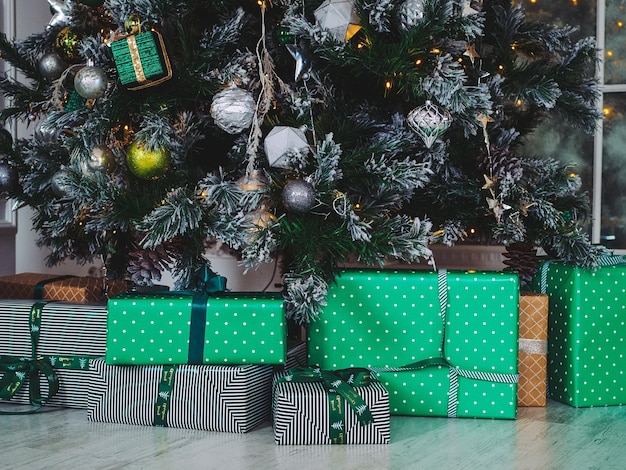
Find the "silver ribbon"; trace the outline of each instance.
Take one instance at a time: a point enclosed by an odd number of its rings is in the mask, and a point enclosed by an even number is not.
[[[547,340],[527,339],[523,338],[519,338],[519,352],[524,352],[530,354],[547,354]]]

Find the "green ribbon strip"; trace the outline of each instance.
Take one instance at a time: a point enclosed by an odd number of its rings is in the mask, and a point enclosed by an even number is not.
[[[12,399],[26,381],[29,380],[29,401],[34,408],[29,410],[8,412],[0,410],[0,414],[30,414],[39,411],[58,391],[59,384],[58,377],[52,366],[48,360],[43,358],[31,359],[27,359],[22,357],[6,356],[0,356],[0,372],[5,372],[0,380],[0,398],[6,400]],[[41,396],[40,378],[41,374],[45,377],[48,383],[48,390],[45,397]]]
[[[287,375],[279,378],[276,383],[287,382],[322,382],[327,391],[329,405],[330,421],[329,435],[333,444],[342,444],[346,443],[345,432],[345,423],[344,400],[355,413],[357,419],[362,426],[371,424],[374,420],[369,408],[363,399],[353,387],[370,385],[371,375],[369,369],[359,368],[351,368],[333,371],[310,367],[301,367],[290,369]]]
[[[450,386],[448,396],[448,417],[456,417],[458,409],[458,376],[478,380],[500,383],[519,383],[519,374],[497,373],[485,372],[460,369],[449,362],[444,356],[441,357],[429,358],[399,367],[369,368],[373,373],[391,372],[415,371],[431,367],[447,367],[449,371]],[[438,271],[438,291],[443,329],[444,334],[442,338],[441,352],[445,351],[445,333],[447,306],[448,305],[447,296],[448,291],[447,274],[447,270],[443,269]]]
[[[44,291],[45,285],[55,282],[75,277],[71,275],[62,275],[64,276],[59,276],[44,280],[36,284],[34,288],[34,300],[43,300],[44,296]]]
[[[173,391],[175,376],[178,369],[178,365],[172,365],[170,366],[164,366],[158,388],[158,396],[155,405],[155,419],[153,423],[154,426],[158,426],[167,427],[167,417],[170,407],[171,396]]]

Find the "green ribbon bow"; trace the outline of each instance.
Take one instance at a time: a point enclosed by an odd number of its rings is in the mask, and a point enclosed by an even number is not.
[[[345,425],[344,400],[355,413],[358,421],[363,426],[373,423],[374,419],[369,408],[363,399],[353,387],[370,385],[371,379],[370,370],[363,368],[351,368],[332,371],[313,367],[297,367],[289,370],[286,376],[280,377],[276,383],[289,382],[322,382],[327,392],[329,404],[330,422],[330,437],[333,444],[345,444]]]
[[[39,411],[43,405],[49,401],[58,391],[59,384],[58,377],[49,361],[45,358],[27,359],[22,357],[6,356],[0,356],[0,372],[4,373],[0,381],[0,399],[11,400],[20,389],[27,379],[29,382],[29,395],[30,403],[35,407],[31,410],[12,412],[1,411],[0,414],[16,414],[33,413]],[[45,397],[41,396],[40,378],[41,374],[45,377],[48,383],[48,390]]]

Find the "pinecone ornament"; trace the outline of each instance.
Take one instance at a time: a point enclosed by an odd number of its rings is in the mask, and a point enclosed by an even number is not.
[[[506,266],[503,270],[507,272],[516,272],[519,276],[520,284],[523,286],[529,283],[533,278],[538,270],[539,262],[539,258],[537,255],[537,248],[527,243],[512,243],[506,247],[506,251],[503,255],[505,259],[503,262]]]
[[[500,180],[509,172],[515,181],[519,181],[523,175],[522,160],[517,157],[508,149],[491,145],[490,148],[490,157],[486,154],[480,154],[478,158],[479,169],[485,174],[492,175],[496,180]]]
[[[152,286],[154,281],[160,281],[162,272],[171,262],[171,257],[164,247],[160,246],[153,250],[149,249],[136,251],[129,254],[130,259],[130,263],[127,270],[130,274],[130,281],[137,286]]]

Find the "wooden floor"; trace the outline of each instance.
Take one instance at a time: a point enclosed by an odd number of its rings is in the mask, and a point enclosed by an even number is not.
[[[271,427],[267,424],[247,434],[232,434],[149,427],[95,423],[87,421],[85,410],[51,408],[38,414],[0,416],[0,469],[57,470],[130,469],[173,470],[202,469],[255,470],[278,469],[292,470],[395,469],[478,469],[482,470],[495,469],[626,469],[626,407],[614,407],[578,409],[550,401],[546,408],[520,408],[515,421],[405,417],[392,417],[392,441],[390,445],[364,446],[278,446],[274,444]],[[2,404],[0,410],[10,410],[13,405]]]

